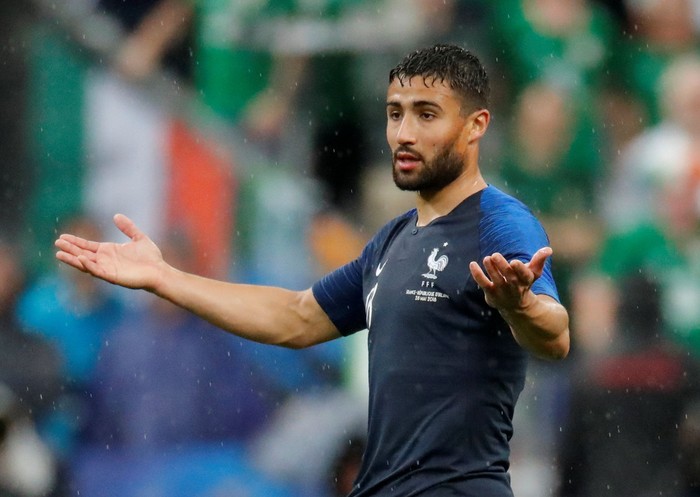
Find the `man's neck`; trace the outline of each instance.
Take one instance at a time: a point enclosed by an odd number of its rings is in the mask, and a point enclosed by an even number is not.
[[[438,218],[448,214],[464,200],[475,193],[487,187],[487,183],[482,176],[478,168],[471,171],[466,171],[454,181],[440,190],[433,192],[418,192],[417,197],[416,206],[418,214],[417,226],[425,226]]]

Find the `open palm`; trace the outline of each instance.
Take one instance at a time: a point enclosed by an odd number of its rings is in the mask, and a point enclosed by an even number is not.
[[[152,240],[137,228],[133,221],[121,214],[117,214],[114,219],[115,224],[131,241],[122,244],[87,240],[71,234],[63,234],[56,240],[55,245],[59,250],[56,254],[57,259],[77,269],[114,284],[130,288],[139,288],[150,289],[155,285],[160,271],[164,263],[160,250]]]
[[[476,262],[471,262],[469,267],[475,281],[484,292],[487,304],[498,309],[510,309],[521,305],[526,297],[534,281],[541,276],[546,259],[551,255],[552,251],[550,247],[544,247],[537,251],[533,256],[530,262],[524,263],[519,260],[508,261],[498,252],[484,258],[485,273]]]

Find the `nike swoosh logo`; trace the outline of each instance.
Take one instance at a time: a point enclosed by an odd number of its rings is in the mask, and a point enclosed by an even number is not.
[[[383,264],[379,264],[377,268],[376,267],[375,275],[378,277],[383,270],[387,262],[386,260]]]

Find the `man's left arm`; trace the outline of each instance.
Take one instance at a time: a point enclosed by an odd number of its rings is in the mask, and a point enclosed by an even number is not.
[[[537,251],[528,264],[518,260],[508,262],[499,252],[486,257],[483,262],[486,274],[476,262],[470,262],[470,271],[475,281],[484,292],[487,304],[497,309],[509,326],[517,342],[537,357],[549,359],[562,359],[568,354],[570,345],[568,311],[552,297],[542,294],[535,294],[531,289],[533,284],[542,274],[546,260],[552,253],[551,247],[544,247]]]

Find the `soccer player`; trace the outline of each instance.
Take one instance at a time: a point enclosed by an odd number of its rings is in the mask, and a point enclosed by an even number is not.
[[[508,468],[514,406],[524,384],[528,352],[542,358],[561,359],[569,350],[568,312],[560,303],[551,270],[551,249],[542,226],[523,204],[485,182],[478,166],[479,144],[489,124],[487,75],[478,58],[460,47],[442,44],[410,53],[390,72],[386,106],[388,142],[391,148],[394,180],[399,188],[416,192],[416,207],[388,223],[372,238],[357,259],[331,273],[304,291],[217,281],[182,272],[164,262],[158,247],[125,216],[116,214],[114,222],[131,241],[123,244],[91,242],[65,233],[56,242],[58,259],[80,270],[121,286],[144,289],[202,316],[223,329],[247,339],[294,348],[306,347],[368,328],[370,398],[367,448],[351,496],[512,497]]]

